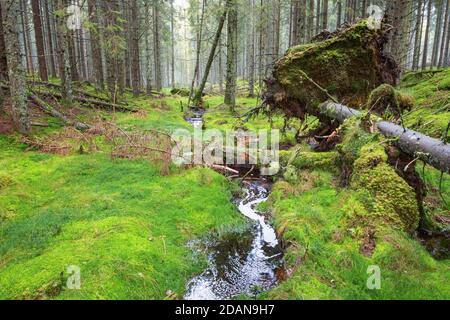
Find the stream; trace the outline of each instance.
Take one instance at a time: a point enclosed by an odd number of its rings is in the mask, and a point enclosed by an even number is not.
[[[201,274],[190,281],[187,285],[187,291],[184,297],[187,300],[227,300],[242,294],[250,296],[269,290],[278,284],[277,271],[283,270],[283,253],[274,229],[266,220],[265,216],[256,209],[257,205],[268,200],[270,186],[264,179],[253,181],[243,181],[243,189],[245,196],[241,199],[235,199],[239,212],[252,222],[250,227],[242,233],[226,235],[217,240],[206,243],[207,251],[208,268]]]

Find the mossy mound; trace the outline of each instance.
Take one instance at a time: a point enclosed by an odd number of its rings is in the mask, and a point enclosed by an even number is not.
[[[392,86],[388,84],[382,84],[371,92],[367,104],[367,109],[377,114],[386,118],[394,117],[394,118],[398,119],[405,110],[411,110],[413,103],[413,97],[402,93],[398,91]]]
[[[288,109],[296,108],[315,107],[318,103],[328,100],[330,95],[334,96],[341,102],[351,107],[360,108],[364,106],[371,91],[383,83],[395,84],[399,76],[398,69],[395,62],[383,54],[385,39],[383,31],[376,31],[368,27],[365,20],[340,32],[333,38],[320,42],[297,46],[289,49],[285,56],[276,62],[273,74],[273,79],[269,79],[267,83],[268,87],[266,99],[273,107],[282,109],[295,116],[301,116],[300,112]],[[327,91],[320,89],[318,85]]]
[[[180,95],[178,96],[188,97],[190,93],[190,90],[187,88],[172,88],[170,92],[173,95]]]
[[[355,161],[351,182],[351,187],[356,190],[367,190],[369,197],[365,202],[366,208],[370,217],[373,221],[371,223],[375,228],[384,225],[411,233],[418,228],[420,216],[415,193],[413,189],[403,180],[387,162],[388,158],[384,149],[379,143],[372,143],[364,146],[361,150],[361,157]]]
[[[281,163],[285,166],[294,166],[297,170],[306,169],[323,169],[333,171],[334,168],[336,168],[336,162],[338,158],[338,154],[335,152],[323,152],[301,151],[282,151],[280,153]]]
[[[450,68],[445,69],[420,71],[407,73],[402,79],[400,92],[411,95],[414,99],[413,103],[414,107],[411,111],[406,113],[403,118],[405,125],[409,128],[438,139],[443,138],[449,123],[450,117],[450,107],[448,103],[450,96]],[[450,134],[447,137],[447,143],[450,143]]]

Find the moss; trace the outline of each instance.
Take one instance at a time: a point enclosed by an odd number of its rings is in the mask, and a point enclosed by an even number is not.
[[[406,126],[429,136],[440,139],[448,125],[450,117],[450,109],[448,105],[448,101],[450,97],[450,68],[445,69],[420,71],[418,72],[411,72],[407,74],[402,78],[400,91],[404,95],[408,95],[414,99],[409,99],[413,106],[410,112],[405,113],[403,118]],[[450,144],[450,135],[446,141]]]
[[[408,232],[412,232],[418,228],[420,215],[414,190],[403,180],[387,162],[387,156],[383,147],[379,144],[368,144],[361,149],[361,157],[355,161],[351,184],[352,188],[356,190],[362,189],[367,190],[373,203],[369,203],[370,207],[368,211],[371,221],[371,225],[377,228],[382,225],[387,226]]]
[[[388,84],[382,84],[371,92],[367,104],[367,109],[372,111],[385,118],[395,117],[396,118],[400,118],[400,114],[407,110],[411,110],[413,103],[413,97],[409,95],[398,92],[395,88]]]
[[[282,161],[285,162],[286,160],[289,162],[290,166],[294,167],[298,170],[307,169],[320,169],[332,171],[336,168],[336,162],[339,155],[335,152],[311,152],[313,151],[305,152],[298,152],[292,151],[290,152],[286,152],[281,155]]]
[[[289,245],[285,254],[286,266],[291,272],[289,277],[277,287],[261,297],[271,299],[370,299],[448,299],[450,290],[450,261],[435,261],[422,246],[402,231],[387,226],[378,229],[375,236],[376,244],[372,257],[361,254],[361,239],[367,230],[361,226],[358,220],[371,221],[373,217],[369,215],[366,202],[373,202],[368,190],[356,190],[350,189],[340,190],[333,187],[332,174],[327,178],[321,173],[309,172],[309,174],[320,174],[324,179],[322,183],[303,192],[298,192],[295,187],[286,182],[278,182],[275,186],[269,202],[275,215],[275,223],[278,231]],[[367,272],[369,266],[378,265],[382,270],[382,290],[369,290],[366,285],[369,276]],[[353,216],[355,225],[348,225],[349,214]],[[374,150],[378,158],[385,159],[380,150]]]
[[[5,189],[10,186],[14,184],[15,182],[15,181],[10,175],[2,174],[0,176],[0,192],[3,189]]]

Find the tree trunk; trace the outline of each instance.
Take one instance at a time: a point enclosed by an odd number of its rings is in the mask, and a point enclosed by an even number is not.
[[[309,0],[309,4],[308,23],[308,41],[312,39],[314,35],[314,20],[315,8],[315,4],[314,0]]]
[[[132,56],[132,86],[134,95],[138,95],[140,90],[140,63],[139,40],[139,17],[138,0],[132,0],[131,5],[131,16],[132,38],[131,40],[132,44],[132,48],[131,52]]]
[[[22,20],[23,38],[24,47],[27,64],[27,67],[28,73],[33,74],[34,72],[34,65],[32,55],[30,36],[29,27],[30,29],[29,20],[29,14],[27,5],[25,1],[26,0],[22,0],[20,3],[21,7],[20,15]]]
[[[423,0],[418,0],[418,4],[416,20],[415,27],[415,40],[414,44],[413,65],[413,70],[417,70],[417,69],[419,65],[419,61],[421,52],[422,32],[423,8],[422,3],[423,5]]]
[[[249,72],[249,95],[250,97],[254,97],[255,92],[254,88],[255,82],[255,32],[256,34],[255,25],[255,0],[252,0],[252,8],[250,18],[251,16],[251,36],[250,51]]]
[[[145,37],[146,57],[146,94],[150,96],[151,94],[152,96],[152,65],[151,56],[150,37],[151,35],[149,31],[146,31]],[[150,16],[150,7],[148,2],[146,2],[145,5],[145,10],[148,16]]]
[[[377,121],[377,129],[385,136],[396,141],[394,142],[402,151],[415,158],[418,157],[442,172],[450,173],[450,144],[446,144],[438,139],[431,138],[415,131],[404,129],[403,127],[390,122],[382,121]],[[359,111],[337,103],[328,102],[321,105],[317,108],[309,108],[308,112],[320,118],[332,119],[342,123],[347,119],[353,117],[362,116]]]
[[[437,14],[436,15],[436,22],[433,47],[432,58],[431,66],[434,67],[438,65],[440,48],[440,44],[442,27],[443,9],[443,0],[439,0],[435,2]]]
[[[70,62],[69,42],[70,40],[69,31],[67,27],[67,14],[62,14],[57,16],[57,26],[58,48],[58,55],[60,59],[59,63],[60,67],[61,80],[63,89],[62,92],[64,99],[68,104],[72,104],[73,98],[71,69]],[[57,0],[57,7],[58,11],[66,13],[67,7],[67,0]]]
[[[8,80],[8,71],[7,62],[6,47],[4,35],[3,26],[4,21],[2,11],[2,3],[0,3],[0,81],[3,80]]]
[[[170,18],[171,18],[170,22],[171,26],[171,87],[174,88],[175,86],[175,40],[174,21],[174,0],[171,0],[170,4],[171,6],[171,11]]]
[[[324,0],[323,3],[323,15],[322,28],[323,30],[327,30],[328,28],[328,0]]]
[[[38,57],[39,69],[39,75],[42,81],[48,81],[47,67],[47,63],[45,57],[44,40],[44,36],[42,32],[41,8],[39,0],[32,0],[31,3],[31,7],[33,11],[33,15],[34,33],[36,41],[36,45]]]
[[[232,111],[234,111],[236,104],[236,98],[237,56],[237,27],[238,23],[237,10],[237,0],[229,0],[231,1],[228,13],[227,38],[227,70],[226,81],[225,96],[224,103],[229,106]]]
[[[232,0],[227,0],[223,13],[220,18],[215,37],[212,46],[209,57],[207,62],[202,80],[200,86],[195,95],[193,100],[194,104],[198,105],[202,98],[203,93],[209,74],[215,55],[216,51],[221,35],[226,18],[227,12],[232,4]]]
[[[53,33],[54,33],[51,27],[51,21],[52,17],[50,14],[49,0],[44,0],[45,4],[45,8],[46,24],[48,35],[47,39],[48,45],[49,61],[50,71],[50,75],[54,77],[56,77],[56,72],[55,53],[53,41]]]
[[[20,3],[15,0],[4,0],[2,3],[5,26],[4,27],[7,60],[10,88],[11,106],[14,125],[17,130],[23,134],[28,134],[30,130],[30,123],[27,104],[26,102],[25,71],[22,66],[22,54],[20,49],[19,36],[19,30],[17,20],[21,13]]]
[[[194,74],[192,80],[190,90],[188,102],[188,107],[190,107],[192,97],[193,99],[195,82],[198,77],[200,65],[200,61],[201,47],[202,42],[203,28],[205,9],[205,0],[203,0],[202,3],[202,8],[200,20],[199,24],[199,28],[197,31],[196,35],[197,39],[196,44],[196,61],[194,70]]]
[[[104,85],[103,66],[101,49],[100,44],[100,36],[99,36],[101,28],[98,17],[99,12],[97,0],[88,0],[88,9],[89,19],[92,25],[90,31],[92,63],[93,63],[93,73],[95,82],[97,85],[97,89],[102,90],[104,89]]]
[[[441,46],[440,51],[439,64],[438,62],[439,67],[443,67],[445,63],[446,57],[447,59],[446,52],[446,46],[448,43],[450,39],[448,38],[449,26],[449,14],[450,0],[445,0],[444,2],[445,8],[445,12],[444,25],[442,35]]]
[[[429,35],[431,27],[431,19],[432,5],[432,1],[430,0],[428,0],[427,23],[425,34],[425,40],[423,52],[422,63],[422,69],[426,69],[427,65],[428,57],[428,49]]]
[[[338,1],[337,4],[337,23],[336,21],[337,25],[337,28],[340,28],[342,24],[342,1]]]
[[[317,0],[316,17],[316,34],[319,34],[321,31],[321,18],[320,20],[321,14],[321,1],[323,0]]]
[[[159,0],[154,0],[153,5],[153,13],[154,43],[154,47],[155,79],[155,86],[157,91],[161,91],[162,87],[161,62],[161,52],[160,21],[160,17]]]

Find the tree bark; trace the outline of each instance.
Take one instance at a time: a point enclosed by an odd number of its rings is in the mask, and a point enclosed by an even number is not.
[[[170,5],[171,3],[171,18],[170,22],[171,26],[171,87],[174,88],[175,86],[175,43],[174,16],[174,2],[175,1],[171,0]]]
[[[93,74],[95,82],[97,85],[97,89],[102,90],[104,89],[104,85],[103,66],[102,56],[100,44],[100,30],[101,28],[98,17],[98,5],[97,0],[88,0],[88,9],[89,19],[92,24],[90,31],[91,46],[93,69]]]
[[[419,62],[421,50],[422,30],[423,8],[422,3],[423,5],[423,0],[418,0],[418,4],[416,20],[415,27],[415,40],[414,44],[413,65],[413,70],[417,70],[418,66],[419,66]]]
[[[431,27],[431,20],[432,4],[432,0],[428,0],[427,23],[425,34],[425,40],[423,52],[422,63],[422,69],[426,69],[427,65],[428,57],[428,49],[429,35]]]
[[[56,76],[56,72],[55,53],[53,39],[53,33],[54,33],[51,27],[51,21],[52,17],[50,14],[49,0],[44,0],[45,4],[45,8],[46,24],[48,35],[47,39],[48,45],[49,61],[50,71],[50,75],[54,77]]]
[[[198,105],[202,98],[203,93],[209,74],[215,55],[216,51],[221,35],[228,11],[232,3],[232,0],[227,0],[224,10],[223,14],[221,15],[215,36],[211,49],[202,80],[200,85],[194,97],[193,102]]]
[[[323,30],[327,30],[328,28],[328,0],[324,0],[323,3],[323,15],[322,28]]]
[[[22,134],[28,134],[30,130],[30,123],[26,98],[25,77],[26,75],[22,65],[22,54],[20,49],[19,36],[19,32],[17,20],[21,13],[20,3],[15,0],[4,0],[2,3],[4,20],[5,24],[4,28],[6,49],[8,72],[9,78],[12,115],[15,128]]]
[[[57,27],[58,47],[58,51],[61,79],[63,89],[62,92],[64,99],[68,104],[72,104],[73,99],[72,84],[72,79],[70,61],[69,42],[70,38],[69,33],[70,32],[67,27],[67,14],[63,14],[57,17]],[[67,0],[57,0],[57,8],[60,13],[65,13],[67,8]]]
[[[238,22],[237,11],[237,0],[231,0],[230,6],[228,10],[227,38],[227,68],[226,81],[225,96],[224,103],[229,106],[232,111],[234,111],[236,104],[236,98],[237,64],[237,26]]]
[[[439,63],[439,67],[443,67],[447,58],[446,53],[446,46],[450,40],[448,37],[449,27],[450,0],[446,0],[444,1],[445,5],[445,12],[444,25],[442,34],[442,38],[440,52]]]
[[[161,63],[161,46],[160,23],[160,13],[159,4],[160,6],[159,0],[154,0],[153,5],[153,20],[154,26],[153,24],[154,32],[154,59],[155,67],[154,65],[155,75],[155,88],[157,91],[161,91],[162,87]]]
[[[132,57],[132,83],[133,93],[135,96],[139,94],[140,90],[140,63],[139,40],[139,17],[138,0],[132,0],[131,5],[131,14],[132,40],[131,38],[132,46],[132,51],[131,49]]]
[[[4,35],[3,25],[4,21],[2,11],[2,3],[0,3],[0,80],[8,80],[8,71],[7,62],[6,47]]]

